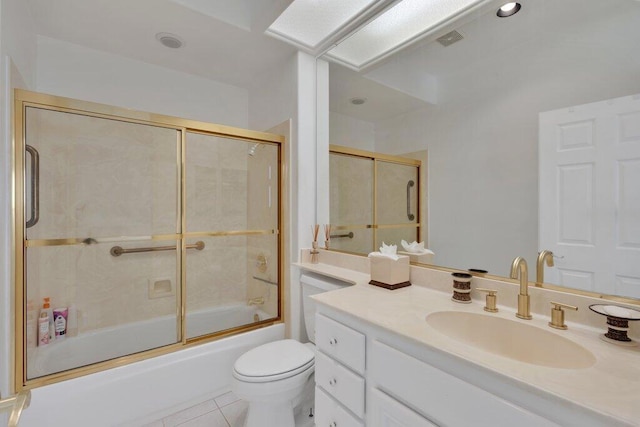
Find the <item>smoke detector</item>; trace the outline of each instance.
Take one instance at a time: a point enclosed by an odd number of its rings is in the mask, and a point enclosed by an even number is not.
[[[350,98],[350,103],[354,105],[361,105],[365,103],[367,99],[365,98],[360,97],[356,97],[351,99]]]
[[[156,33],[156,38],[160,43],[166,47],[174,49],[180,48],[184,45],[184,41],[178,36],[174,34],[164,32]]]

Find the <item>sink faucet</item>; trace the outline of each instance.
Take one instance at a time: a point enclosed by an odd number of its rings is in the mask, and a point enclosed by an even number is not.
[[[549,250],[544,250],[538,253],[536,271],[536,286],[540,286],[544,281],[544,263],[546,262],[547,266],[551,267],[554,266],[553,252]]]
[[[519,272],[520,284],[520,291],[518,297],[518,310],[516,314],[518,318],[529,320],[533,318],[530,313],[530,297],[528,294],[528,267],[525,259],[521,257],[516,257],[512,263],[510,277],[517,280]]]

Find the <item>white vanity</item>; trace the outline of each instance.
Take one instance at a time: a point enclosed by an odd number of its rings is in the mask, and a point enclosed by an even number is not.
[[[370,427],[473,426],[640,426],[640,349],[613,346],[598,339],[598,329],[571,327],[566,331],[557,331],[547,327],[548,316],[534,313],[534,319],[530,321],[516,319],[513,311],[501,306],[498,314],[485,313],[481,302],[464,305],[452,302],[448,293],[416,285],[392,291],[368,285],[368,274],[350,272],[342,278],[356,285],[314,297],[318,304],[316,319],[316,427],[366,426]],[[520,361],[517,349],[514,358],[496,354],[445,334],[426,321],[428,314],[442,311],[478,314],[526,324],[560,336],[594,356],[592,360],[567,361],[559,368],[548,362],[543,352],[554,353],[554,344],[531,352],[542,355],[542,362],[526,363]],[[298,264],[304,269],[339,277],[344,270],[330,266]],[[495,340],[508,341],[510,336],[495,336]]]

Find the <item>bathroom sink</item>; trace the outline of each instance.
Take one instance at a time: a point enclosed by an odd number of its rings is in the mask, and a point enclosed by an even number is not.
[[[452,311],[443,311],[430,314],[426,317],[427,323],[442,334],[468,345],[482,350],[518,361],[541,366],[568,369],[583,369],[592,366],[596,360],[594,355],[588,350],[576,343],[553,332],[517,321],[481,314]]]

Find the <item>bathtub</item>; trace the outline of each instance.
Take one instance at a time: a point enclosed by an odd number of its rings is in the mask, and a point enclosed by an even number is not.
[[[39,388],[32,390],[31,406],[21,415],[20,426],[87,426],[141,425],[145,419],[151,420],[176,411],[195,402],[205,400],[229,388],[233,363],[244,352],[258,345],[284,338],[284,323],[271,326],[191,347],[168,354]],[[168,334],[175,339],[175,319],[160,318],[91,332],[52,343],[39,356],[27,369],[57,371],[88,363],[96,358],[105,359],[105,355],[122,354],[123,349],[148,348],[148,344],[164,340]],[[266,313],[242,304],[189,313],[187,320],[188,331],[196,336],[204,327],[220,320],[220,329],[236,326],[237,322],[252,323],[256,313],[261,319]]]
[[[55,340],[45,347],[36,347],[28,349],[28,357],[27,374],[30,379],[79,367],[175,343],[177,324],[175,316],[168,315],[145,321],[141,321],[97,330],[71,337]],[[255,307],[240,303],[194,311],[186,315],[187,338],[191,338],[211,333],[213,326],[218,332],[241,325],[249,324],[257,320],[264,320],[270,317],[267,313]]]

